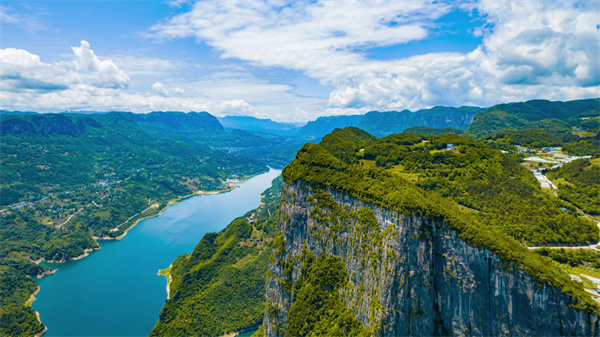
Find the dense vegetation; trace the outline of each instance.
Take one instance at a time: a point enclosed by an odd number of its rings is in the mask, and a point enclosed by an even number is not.
[[[567,264],[573,267],[589,264],[595,268],[600,268],[600,253],[596,251],[589,249],[566,249],[562,248],[558,249],[542,248],[534,250],[535,252],[543,256],[546,256],[559,263],[563,264]]]
[[[526,129],[528,130],[510,131],[506,132],[506,131],[499,132],[491,136],[485,137],[480,141],[490,144],[495,144],[500,148],[507,151],[514,150],[514,146],[518,145],[529,148],[558,147],[562,146],[563,144],[562,140],[556,136],[540,129]]]
[[[264,288],[268,259],[271,253],[271,245],[276,229],[276,216],[278,211],[282,179],[277,177],[271,187],[264,192],[260,207],[235,220],[220,233],[207,233],[202,239],[191,254],[178,257],[173,264],[170,272],[173,279],[170,289],[171,299],[167,300],[160,314],[160,319],[150,335],[157,336],[180,336],[185,335],[216,336],[257,326],[262,322],[265,306],[264,300],[265,292]]]
[[[437,193],[430,193],[418,187],[394,173],[381,167],[368,167],[344,162],[319,145],[306,144],[299,152],[295,161],[285,168],[283,174],[285,180],[293,184],[300,180],[315,189],[327,189],[347,193],[365,202],[393,210],[398,210],[404,214],[422,216],[431,221],[440,221],[458,233],[459,237],[472,246],[486,248],[498,255],[507,263],[507,267],[521,270],[530,275],[541,284],[546,284],[570,296],[573,301],[568,305],[599,314],[600,310],[598,306],[583,289],[581,285],[570,280],[569,276],[550,263],[543,257],[530,251],[513,238],[501,232],[502,227],[482,222],[476,212],[461,211],[460,207],[450,200],[443,198]],[[493,155],[481,144],[471,144],[480,154]],[[515,174],[520,171],[508,161],[508,170]],[[432,139],[429,146],[444,143],[439,139]],[[466,140],[458,146],[468,146],[472,140]],[[454,142],[459,136],[447,135],[441,137],[451,137]],[[461,153],[467,149],[459,149]],[[422,162],[427,165],[428,160]]]
[[[365,165],[374,160],[375,166],[385,168],[403,177],[413,181],[421,188],[452,200],[463,206],[479,211],[475,216],[482,221],[519,240],[535,245],[553,243],[590,243],[598,241],[598,232],[596,227],[591,221],[579,216],[573,206],[543,192],[532,174],[518,163],[516,158],[502,153],[475,140],[451,134],[430,137],[426,139],[408,134],[402,134],[385,137],[365,148],[364,153],[355,152],[356,157],[362,157]],[[453,144],[455,150],[447,150],[448,144]]]
[[[598,108],[599,104],[599,99],[587,99],[565,102],[552,102],[544,100],[534,100],[526,102],[501,104],[491,107],[483,113],[477,114],[474,121],[468,126],[468,132],[478,138],[491,135],[498,132],[505,131],[512,131],[530,129],[542,129],[557,136],[563,136],[568,137],[574,127],[580,127],[588,129],[591,123],[580,118],[596,117],[600,115]]]
[[[437,107],[416,112],[372,112],[362,116],[324,117],[308,124],[294,137],[288,137],[293,129],[262,120],[238,121],[248,124],[247,130],[225,130],[215,117],[207,113],[154,112],[146,115],[119,112],[89,115],[58,114],[42,115],[31,112],[0,112],[0,319],[0,335],[31,335],[43,329],[32,310],[23,304],[37,287],[32,278],[49,272],[31,260],[66,261],[98,247],[92,236],[117,237],[139,219],[157,214],[170,200],[202,190],[227,188],[225,178],[240,178],[266,169],[264,165],[248,157],[277,166],[286,166],[304,141],[319,138],[337,127],[355,125],[383,136],[412,127],[409,134],[393,135],[380,139],[354,128],[339,130],[325,137],[319,146],[307,144],[298,154],[298,159],[285,171],[288,179],[301,179],[353,193],[359,198],[409,212],[448,219],[468,242],[492,249],[542,280],[563,290],[586,303],[579,291],[538,258],[531,258],[509,236],[527,244],[597,242],[598,234],[594,224],[577,215],[574,205],[589,214],[600,214],[598,198],[598,159],[576,161],[548,174],[559,186],[558,195],[564,202],[541,190],[532,175],[518,164],[514,144],[529,147],[560,146],[571,155],[600,155],[599,99],[564,102],[534,101],[499,105],[486,110],[471,107],[455,108]],[[166,303],[154,333],[225,333],[258,324],[262,316],[264,271],[275,229],[276,191],[270,190],[272,200],[218,234],[208,234],[191,255],[178,258],[173,265],[172,299]],[[334,333],[316,320],[305,331]],[[320,288],[318,281],[305,274],[305,286]],[[313,294],[298,289],[308,302],[326,293]],[[324,270],[319,262],[312,259],[306,270]],[[275,132],[255,132],[258,124],[276,128]],[[206,317],[207,309],[216,312],[217,322]],[[455,202],[474,212],[457,212]],[[329,323],[339,319],[323,312]],[[189,319],[194,319],[198,326],[190,329]],[[450,142],[457,150],[445,150]],[[477,141],[451,134],[483,139]],[[475,121],[465,130],[476,112]],[[499,149],[511,152],[506,156]]]
[[[171,200],[203,190],[227,189],[226,178],[240,178],[266,170],[266,166],[256,160],[224,154],[193,142],[173,140],[157,132],[153,134],[146,132],[130,113],[110,113],[102,115],[40,115],[12,116],[1,119],[0,160],[0,232],[0,300],[3,335],[31,335],[43,329],[32,310],[23,305],[37,287],[31,278],[49,272],[31,261],[67,261],[98,247],[93,237],[119,237],[139,219],[157,214]],[[194,116],[172,114],[175,120]],[[170,120],[166,114],[163,121]]]
[[[547,176],[558,184],[558,196],[562,199],[567,201],[575,205],[586,213],[593,215],[600,215],[600,158],[590,160],[588,159],[580,159],[566,164],[559,168],[550,171]]]
[[[293,296],[288,314],[287,327],[285,336],[368,336],[369,332],[359,320],[353,316],[351,311],[344,304],[337,289],[344,287],[348,281],[348,273],[345,269],[343,262],[336,257],[328,257],[324,255],[317,257],[305,248],[301,258],[302,262],[300,274],[293,287]]]
[[[441,135],[450,133],[454,134],[461,135],[465,133],[463,130],[451,127],[439,128],[417,126],[413,127],[407,129],[402,132],[406,133],[410,133],[416,135],[420,135],[422,134],[428,136]]]

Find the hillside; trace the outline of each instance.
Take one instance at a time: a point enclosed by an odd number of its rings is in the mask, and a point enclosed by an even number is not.
[[[552,170],[548,173],[548,177],[555,182],[558,187],[558,197],[575,205],[586,213],[592,215],[600,215],[600,157],[593,159],[581,159],[568,163],[561,167]]]
[[[319,145],[306,144],[284,171],[284,181],[276,183],[266,192],[265,205],[233,222],[223,232],[206,234],[192,254],[179,257],[169,270],[173,277],[170,296],[151,335],[221,335],[255,326],[258,318],[257,308],[265,307],[263,324],[257,335],[404,335],[411,331],[415,335],[452,334],[472,326],[472,334],[495,335],[503,326],[519,334],[552,334],[571,327],[574,334],[585,334],[597,329],[587,323],[600,309],[582,287],[544,256],[560,261],[564,257],[545,251],[536,253],[525,248],[525,244],[560,242],[598,242],[598,231],[593,223],[577,215],[573,206],[541,190],[532,175],[512,157],[475,140],[455,135],[423,137],[410,134],[393,135],[379,139],[357,128],[337,129],[323,138]],[[537,289],[533,296],[548,299],[530,307],[527,303],[528,289]],[[568,257],[569,261],[597,261],[594,257],[578,253],[577,257]],[[482,295],[500,287],[503,291],[489,299]],[[266,279],[266,300],[262,300],[265,289],[258,281]],[[445,150],[451,141],[457,150]],[[581,317],[575,329],[572,317]],[[539,329],[531,322],[543,322]],[[558,208],[564,206],[570,210],[566,213]]]
[[[600,308],[582,286],[544,257],[529,250],[516,240],[521,233],[504,234],[507,227],[497,217],[461,207],[449,197],[444,198],[436,188],[427,191],[404,178],[415,178],[384,166],[376,167],[369,163],[354,164],[326,149],[329,145],[325,139],[320,145],[306,144],[283,173],[284,180],[278,225],[279,233],[275,240],[266,286],[267,311],[259,335],[272,336],[297,335],[493,335],[506,334],[529,335],[597,335]],[[376,141],[356,130],[345,130],[357,141],[372,143],[362,152],[359,145],[348,148],[345,158],[367,156],[368,148],[389,144],[400,144],[420,159],[416,163],[420,168],[431,167],[432,173],[415,171],[424,178],[425,187],[438,169],[461,180],[456,174],[461,170],[468,177],[470,164],[485,172],[485,165],[505,166],[511,176],[526,185],[532,179],[520,176],[521,170],[507,157],[472,140],[453,135],[433,137],[427,143],[415,136],[395,135]],[[448,139],[458,144],[457,151],[447,155],[474,159],[465,161],[455,158],[444,168],[438,166],[449,158],[424,148],[443,146]],[[495,205],[508,200],[502,192]],[[478,156],[492,161],[478,164]],[[461,169],[453,172],[451,165]],[[490,207],[485,213],[495,213]]]
[[[225,181],[229,178],[240,178],[266,171],[266,165],[248,158],[228,155],[194,143],[175,140],[157,133],[151,134],[140,127],[131,113],[110,113],[101,115],[76,115],[62,114],[13,116],[1,119],[0,160],[0,215],[0,298],[2,335],[32,335],[42,329],[32,309],[23,305],[38,286],[30,279],[50,272],[31,261],[64,261],[72,259],[99,247],[93,237],[114,238],[120,236],[139,219],[157,214],[169,201],[204,190],[217,190],[230,188]]]
[[[554,102],[543,100],[535,100],[524,102],[501,104],[492,107],[488,109],[483,113],[476,114],[474,122],[468,126],[468,132],[477,138],[487,136],[502,131],[510,131],[530,129],[543,129],[555,135],[559,136],[569,132],[574,127],[587,123],[583,118],[594,117],[600,116],[599,107],[600,102],[599,99],[587,99],[563,102]]]
[[[264,300],[267,265],[271,251],[272,241],[275,234],[282,180],[279,176],[273,182],[272,186],[263,193],[260,207],[235,220],[219,233],[207,233],[198,244],[192,253],[178,257],[168,271],[173,279],[170,285],[170,295],[161,311],[159,319],[150,336],[162,336],[205,335],[216,336],[257,326],[262,322],[265,307]]]
[[[383,137],[391,134],[400,133],[411,127],[419,126],[423,127],[440,128],[452,127],[458,129],[465,130],[473,120],[475,114],[483,111],[483,108],[473,107],[458,107],[460,108],[438,106],[430,109],[424,109],[413,112],[406,110],[400,112],[396,111],[378,112],[375,111],[367,113],[359,122],[356,126],[378,137]]]

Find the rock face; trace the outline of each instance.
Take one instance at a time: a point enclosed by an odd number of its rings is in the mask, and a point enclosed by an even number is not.
[[[429,221],[425,218],[401,213],[365,203],[345,193],[314,189],[299,179],[294,183],[284,183],[281,196],[279,227],[283,235],[283,245],[276,251],[270,264],[266,287],[267,309],[263,326],[264,333],[269,336],[284,336],[288,311],[291,304],[293,284],[298,279],[303,247],[317,255],[338,256],[344,263],[349,275],[348,285],[339,291],[346,305],[359,320],[375,335],[389,336],[476,335],[494,336],[501,335],[565,335],[594,336],[600,334],[598,317],[583,310],[572,308],[573,300],[556,289],[538,282],[524,272],[508,266],[499,256],[484,248],[471,247],[441,221]]]

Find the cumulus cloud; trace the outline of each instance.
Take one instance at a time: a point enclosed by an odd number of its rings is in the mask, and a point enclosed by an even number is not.
[[[342,10],[338,1],[303,2],[293,1],[211,1],[195,3],[191,10],[153,27],[152,33],[162,39],[192,37],[220,51],[223,58],[236,58],[269,67],[280,67],[297,70],[335,88],[328,97],[329,113],[362,112],[373,109],[415,109],[435,105],[458,105],[469,104],[485,106],[507,101],[516,101],[534,98],[565,99],[598,96],[600,76],[597,10],[593,1],[506,1],[484,0],[460,4],[423,1],[344,1]],[[473,34],[483,37],[482,44],[472,51],[465,53],[433,53],[386,61],[370,59],[365,52],[368,48],[397,45],[428,38],[437,19],[457,8],[467,11],[477,10],[487,22],[485,26],[473,28]]]
[[[82,77],[82,81],[88,81],[92,85],[99,87],[126,88],[129,81],[128,75],[117,67],[112,60],[100,60],[94,53],[87,41],[81,41],[80,47],[71,47],[75,56],[73,62],[75,68]]]
[[[74,56],[72,61],[64,61],[53,63],[45,63],[41,61],[39,56],[32,54],[25,50],[12,48],[0,49],[0,62],[2,66],[0,70],[0,88],[10,91],[33,90],[44,91],[65,90],[81,83],[100,88],[126,88],[129,82],[129,77],[110,60],[100,60],[91,49],[88,41],[81,41],[80,47],[72,47]]]
[[[130,93],[120,89],[97,87],[85,84],[78,84],[63,90],[41,92],[35,91],[10,92],[6,91],[0,92],[0,100],[4,108],[9,107],[16,110],[33,110],[43,112],[54,112],[68,110],[74,111],[81,110],[106,111],[115,110],[121,111],[126,110],[138,113],[145,113],[158,110],[201,111],[207,111],[216,115],[233,114],[251,115],[255,113],[254,108],[248,103],[241,99],[225,100],[213,100],[202,97],[178,97],[137,93]]]
[[[183,88],[176,86],[168,87],[157,81],[151,86],[155,93],[153,94],[127,91],[130,80],[129,76],[112,61],[99,59],[85,40],[77,47],[72,47],[73,57],[72,61],[63,61],[52,63],[44,63],[39,56],[22,49],[7,48],[0,50],[0,102],[2,108],[18,110],[34,110],[43,112],[73,110],[95,110],[99,111],[116,110],[128,110],[141,113],[157,110],[206,111],[217,114],[253,114],[255,109],[243,99],[211,99],[202,93],[183,96],[186,92]],[[166,64],[155,59],[150,59],[150,65]],[[139,72],[146,73],[142,68],[138,67]]]

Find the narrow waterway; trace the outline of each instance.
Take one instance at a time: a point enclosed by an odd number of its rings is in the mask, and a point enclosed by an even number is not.
[[[168,267],[177,256],[191,252],[198,242],[206,232],[219,231],[236,218],[259,205],[260,195],[282,171],[272,169],[267,173],[261,174],[239,185],[235,190],[220,194],[196,196],[171,206],[158,216],[141,222],[120,241],[108,240],[99,242],[102,248],[83,259],[60,264],[44,264],[50,267],[59,269],[56,273],[39,280],[40,290],[32,306],[48,329],[44,337],[55,336],[147,336],[158,319],[158,315],[166,298],[166,277],[157,275],[158,270]]]

